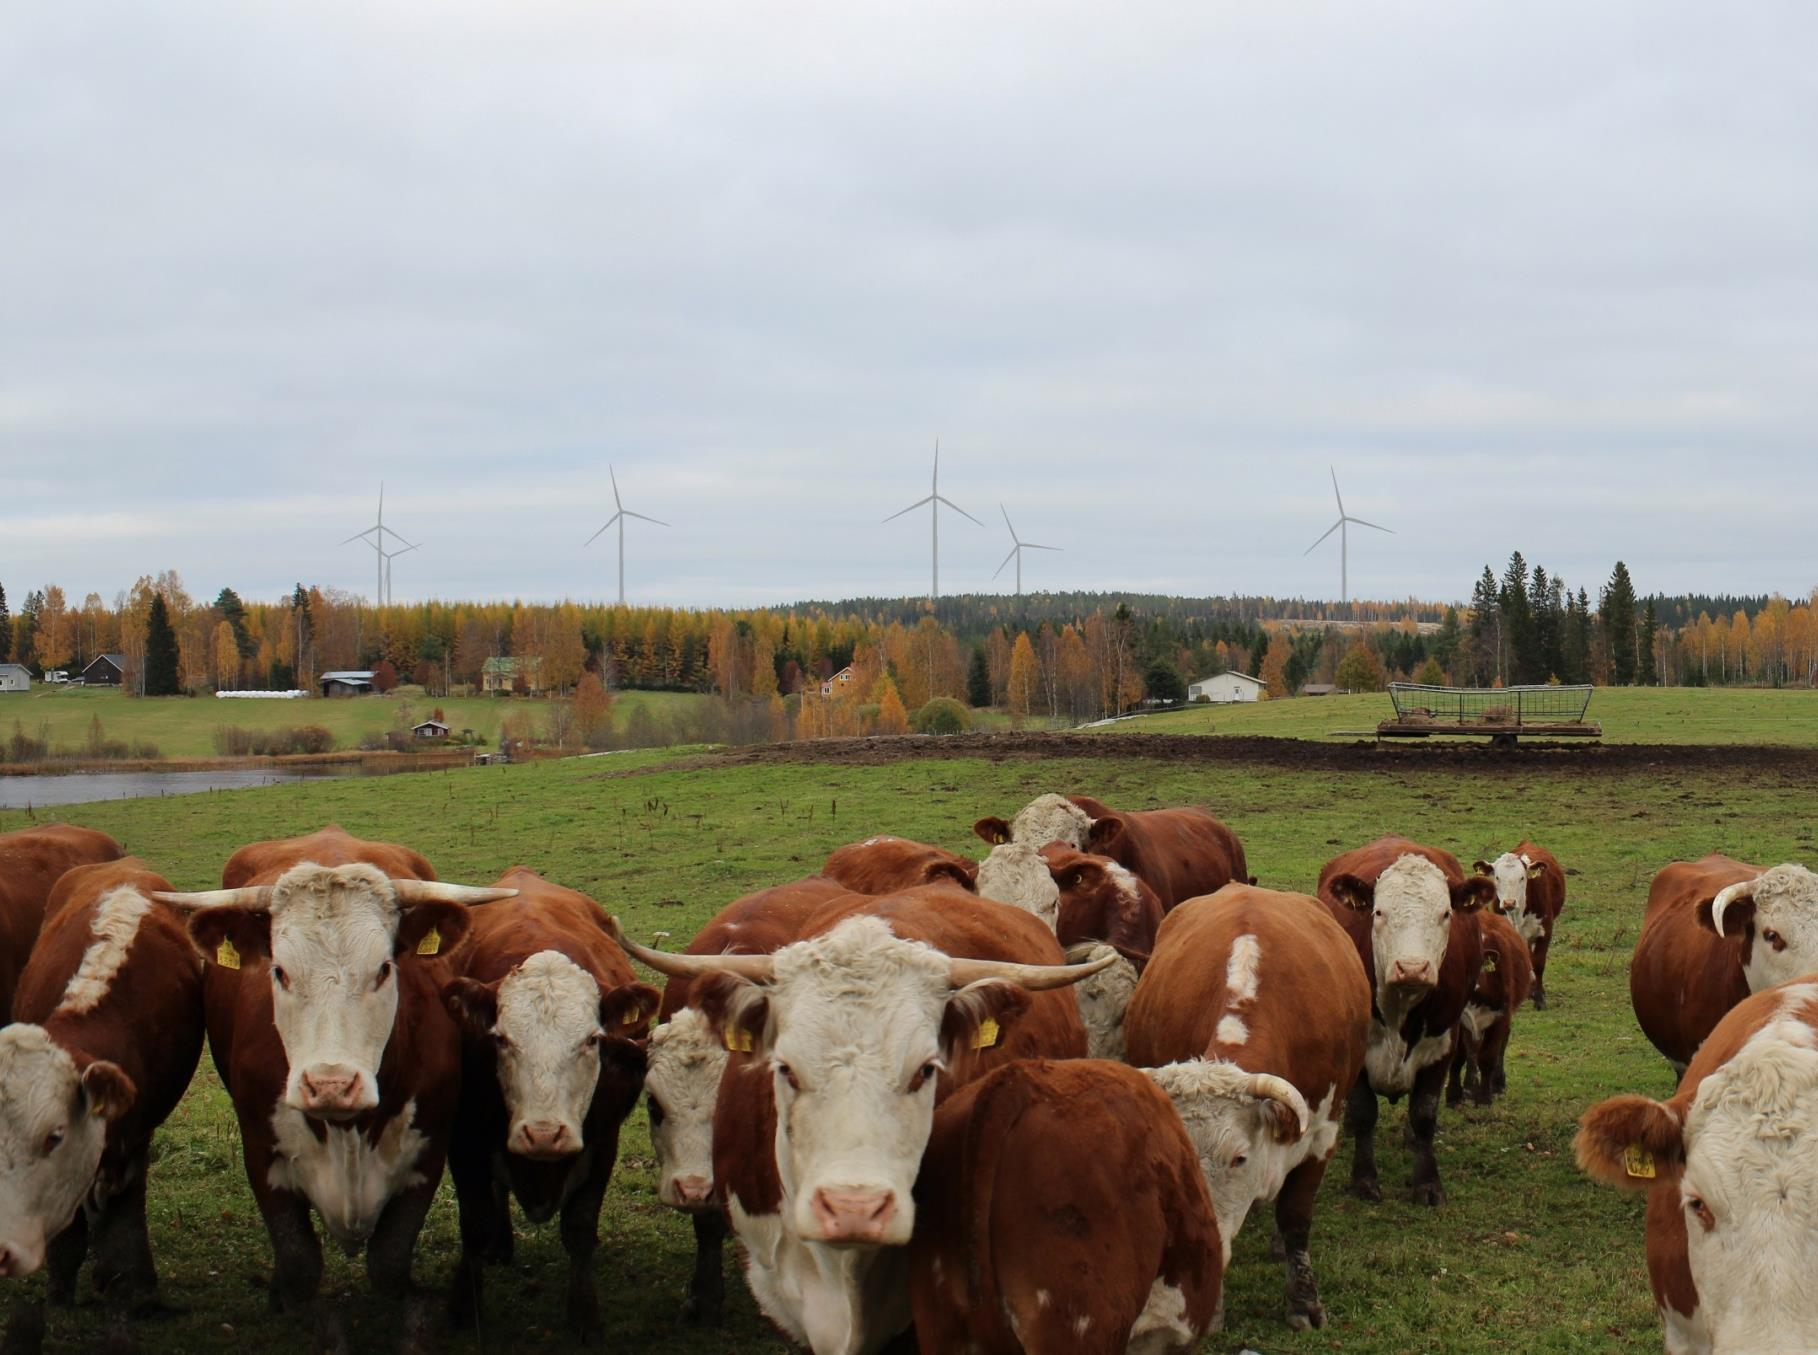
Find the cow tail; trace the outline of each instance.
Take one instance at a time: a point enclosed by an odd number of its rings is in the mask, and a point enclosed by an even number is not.
[[[969,1325],[981,1349],[1017,1349],[1020,1343],[1011,1327],[1000,1287],[997,1258],[993,1246],[992,1214],[996,1187],[1016,1125],[1030,1103],[1020,1065],[1012,1063],[991,1078],[980,1091],[966,1126],[964,1157],[966,1183],[960,1220],[971,1271]]]

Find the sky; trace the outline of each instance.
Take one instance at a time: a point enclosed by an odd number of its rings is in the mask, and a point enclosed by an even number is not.
[[[881,521],[927,493],[937,437],[943,492],[985,525],[942,513],[943,590],[1009,589],[1003,504],[1023,538],[1065,549],[1026,557],[1026,587],[1336,597],[1337,538],[1302,554],[1336,517],[1330,467],[1352,513],[1394,532],[1351,531],[1353,594],[1464,599],[1482,566],[1518,550],[1592,593],[1621,557],[1643,591],[1810,591],[1818,479],[1818,10],[1806,3],[1205,3],[656,3],[537,0],[183,0],[159,5],[103,0],[0,14],[0,579],[11,598],[51,581],[78,598],[174,567],[193,593],[277,597],[298,580],[371,593],[372,552],[341,541],[371,524],[382,480],[388,521],[421,549],[394,564],[396,597],[610,598],[617,589],[613,534],[582,544],[612,514],[611,465],[630,508],[672,525],[629,524],[628,599],[700,607],[926,591],[930,548],[926,511]]]

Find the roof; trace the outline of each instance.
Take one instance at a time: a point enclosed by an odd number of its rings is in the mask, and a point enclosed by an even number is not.
[[[540,668],[541,662],[540,657],[521,658],[511,657],[495,657],[484,660],[483,671],[490,673],[515,673],[521,667],[531,667]]]
[[[1226,673],[1214,675],[1205,679],[1201,679],[1191,685],[1197,686],[1215,680],[1220,677],[1227,677],[1236,678],[1260,687],[1266,685],[1263,681],[1249,675],[1234,671],[1227,671]]]
[[[24,665],[10,662],[0,663],[0,672],[11,671],[15,671],[26,673],[29,678],[29,671]]]
[[[413,731],[432,727],[446,731],[450,728],[446,722],[431,718],[419,722],[413,726]]]
[[[321,673],[318,681],[366,682],[370,683],[375,675],[369,670],[340,670]]]
[[[1303,684],[1301,690],[1303,694],[1312,695],[1322,695],[1335,693],[1337,689],[1335,684],[1313,683]]]
[[[92,667],[94,663],[106,660],[115,667],[123,670],[126,664],[126,657],[124,653],[103,653],[95,656],[87,666]]]

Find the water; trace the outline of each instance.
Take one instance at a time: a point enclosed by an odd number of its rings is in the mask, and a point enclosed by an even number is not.
[[[189,794],[221,789],[239,789],[299,781],[363,775],[358,764],[297,769],[258,768],[233,770],[108,772],[0,777],[0,810],[94,802],[126,798]]]

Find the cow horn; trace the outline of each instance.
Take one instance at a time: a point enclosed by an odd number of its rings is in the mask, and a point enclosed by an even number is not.
[[[1719,892],[1715,897],[1711,906],[1711,917],[1713,930],[1720,936],[1724,935],[1723,922],[1723,914],[1728,905],[1739,899],[1752,897],[1756,883],[1751,880],[1730,885]]]
[[[956,958],[950,960],[950,983],[956,988],[987,979],[1004,980],[1031,991],[1041,991],[1061,988],[1075,984],[1106,969],[1118,959],[1116,951],[1095,961],[1077,965],[1029,965],[1009,962]]]
[[[151,891],[149,898],[185,911],[197,911],[205,908],[230,906],[256,910],[269,908],[273,887],[268,885],[195,892]]]
[[[604,920],[605,930],[625,952],[651,969],[672,977],[692,978],[713,973],[728,973],[755,983],[769,982],[774,976],[774,958],[770,955],[745,955],[723,954],[691,955],[652,949],[628,939],[617,917],[607,915]]]
[[[1276,1101],[1286,1106],[1295,1114],[1300,1133],[1304,1135],[1309,1124],[1310,1114],[1306,1101],[1300,1092],[1288,1081],[1278,1076],[1269,1074],[1249,1074],[1237,1088],[1241,1094]]]
[[[471,906],[516,897],[520,891],[513,888],[475,887],[434,881],[424,881],[413,879],[391,879],[397,902],[409,905],[437,902]]]

